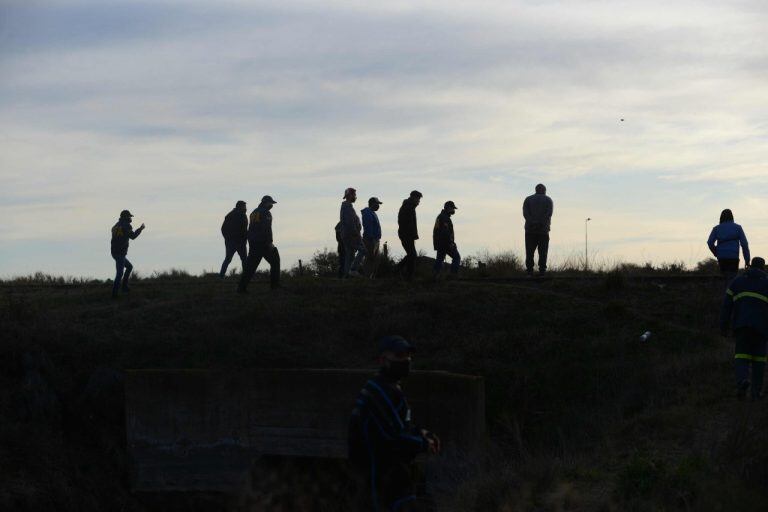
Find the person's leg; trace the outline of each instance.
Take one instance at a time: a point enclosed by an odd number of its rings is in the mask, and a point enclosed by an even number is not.
[[[738,258],[734,259],[727,259],[718,259],[718,263],[720,268],[721,273],[728,283],[738,274],[740,260]]]
[[[355,258],[352,264],[351,269],[360,272],[364,259],[367,255],[365,247],[362,240],[357,244],[357,250]]]
[[[337,245],[338,263],[339,261],[338,272],[338,277],[341,278],[344,276],[345,258],[345,251],[343,243],[339,242]]]
[[[547,268],[547,263],[549,240],[549,233],[544,233],[539,235],[537,243],[539,256],[538,263],[539,272],[542,273],[546,272]]]
[[[407,240],[403,242],[408,258],[406,264],[406,276],[409,280],[412,278],[415,272],[415,268],[418,256],[416,251],[415,244],[415,240]]]
[[[751,336],[752,337],[750,350],[753,357],[752,362],[752,372],[751,395],[753,400],[758,399],[762,396],[764,378],[766,362],[766,339],[757,331],[752,331]]]
[[[737,391],[737,396],[740,400],[745,397],[747,389],[750,387],[749,372],[753,357],[749,352],[750,348],[750,342],[749,331],[746,329],[738,329],[734,331],[735,345],[735,354],[734,363]]]
[[[117,297],[125,267],[125,256],[117,256],[113,255],[114,260],[115,258],[116,273],[113,283],[112,297]]]
[[[241,243],[237,245],[237,252],[239,257],[241,261],[241,273],[244,268],[245,268],[245,264],[247,257],[246,241],[242,241]]]
[[[363,266],[363,272],[366,277],[372,278],[375,270],[375,263],[378,257],[378,240],[364,238],[363,242],[366,252],[365,262]]]
[[[234,254],[238,249],[235,244],[229,241],[230,240],[225,240],[225,259],[224,259],[220,269],[220,278],[224,278],[226,273],[227,268],[231,261]]]
[[[443,265],[446,255],[446,251],[437,250],[433,270],[434,275],[437,276],[441,273]]]
[[[129,292],[129,288],[128,284],[131,273],[133,269],[131,262],[125,257],[122,259],[124,260],[125,272],[122,279],[121,288],[123,292]]]
[[[245,266],[238,287],[238,291],[245,292],[251,280],[257,269],[263,255],[262,252],[262,247],[260,244],[250,243],[249,251]]]
[[[457,274],[459,270],[461,262],[461,258],[456,246],[454,245],[451,250],[448,254],[452,257],[451,270],[451,274]]]
[[[268,251],[264,254],[264,258],[270,265],[270,285],[272,289],[279,288],[280,284],[280,259],[279,252],[277,248],[273,246],[272,250]]]
[[[537,239],[536,234],[525,232],[525,254],[526,252],[525,262],[526,272],[531,273],[533,272],[534,264],[534,255],[536,247],[536,243]]]
[[[417,498],[415,492],[414,478],[415,478],[413,467],[408,464],[396,464],[383,471],[379,478],[379,490],[382,502],[385,504],[389,511],[396,512],[403,512],[412,510],[416,504]]]
[[[351,269],[355,260],[355,255],[357,250],[357,246],[350,240],[346,239],[343,241],[344,245],[344,252],[345,256],[344,263],[343,277],[348,277]]]

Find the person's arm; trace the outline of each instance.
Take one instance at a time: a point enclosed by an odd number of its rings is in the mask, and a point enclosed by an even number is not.
[[[548,219],[552,219],[551,218],[553,214],[553,203],[552,199],[548,197],[547,208],[546,214]]]
[[[739,227],[739,239],[742,249],[743,255],[745,259],[745,267],[748,267],[750,265],[751,257],[748,242],[745,234],[743,228]]]
[[[368,210],[363,210],[362,214],[363,234],[371,236],[373,233],[374,228],[374,224],[372,216],[372,212]]]
[[[716,236],[716,231],[717,227],[713,228],[707,241],[707,244],[712,254],[717,258],[716,245],[715,246]]]
[[[529,220],[530,214],[530,202],[528,197],[524,201],[522,210],[523,214],[523,216],[526,221]]]
[[[143,223],[137,230],[133,230],[132,227],[128,235],[131,240],[132,240],[136,239],[141,233],[144,230],[145,226]]]

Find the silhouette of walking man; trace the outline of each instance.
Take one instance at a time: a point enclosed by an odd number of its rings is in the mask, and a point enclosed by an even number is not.
[[[146,227],[143,223],[135,232],[132,227],[131,220],[133,216],[128,210],[123,210],[118,221],[111,229],[111,254],[116,264],[116,275],[113,284],[112,297],[117,299],[119,288],[125,293],[129,292],[129,288],[128,283],[133,266],[127,258],[127,254],[130,240],[136,239]]]
[[[527,197],[523,204],[523,214],[525,221],[526,272],[531,276],[533,272],[534,262],[534,254],[538,249],[538,266],[540,274],[546,273],[551,219],[553,212],[553,200],[546,195],[546,188],[542,183],[535,186],[535,194]]]
[[[279,253],[273,242],[271,209],[276,202],[271,196],[267,195],[262,198],[260,205],[250,214],[250,224],[248,230],[248,237],[249,251],[244,270],[237,289],[238,293],[247,293],[247,288],[262,259],[266,260],[270,265],[270,284],[272,289],[279,288],[280,268],[280,260]]]
[[[407,280],[412,280],[417,259],[417,254],[415,246],[415,241],[419,238],[418,233],[416,213],[416,208],[420,203],[420,201],[423,196],[419,191],[415,190],[410,193],[408,198],[404,200],[398,214],[398,235],[405,251],[406,255],[398,264],[397,268]]]

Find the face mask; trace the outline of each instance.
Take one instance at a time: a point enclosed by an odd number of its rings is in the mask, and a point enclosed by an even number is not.
[[[399,361],[389,361],[388,366],[383,368],[382,373],[388,378],[396,381],[407,377],[410,371],[411,361],[407,360],[401,360]]]

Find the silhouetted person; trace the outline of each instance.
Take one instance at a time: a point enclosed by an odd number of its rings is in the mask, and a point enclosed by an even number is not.
[[[532,275],[534,266],[534,254],[538,249],[538,266],[540,274],[546,272],[551,220],[553,213],[553,200],[546,195],[546,187],[542,184],[538,184],[535,188],[535,194],[527,197],[523,204],[523,214],[525,221],[526,272]]]
[[[362,261],[366,254],[361,234],[362,225],[359,217],[353,205],[357,198],[355,189],[350,187],[345,190],[344,195],[344,200],[341,205],[340,211],[341,233],[344,249],[345,258],[344,271],[344,277],[361,277],[360,270]]]
[[[735,368],[737,387],[737,398],[743,399],[750,388],[753,400],[761,399],[766,360],[766,340],[768,340],[768,277],[765,272],[765,262],[763,258],[756,257],[752,261],[749,269],[731,282],[726,292],[721,313],[721,332],[725,337],[732,326],[735,342]],[[750,379],[750,365],[752,370]]]
[[[224,238],[225,244],[225,257],[220,270],[220,277],[224,279],[227,268],[236,251],[239,256],[244,270],[247,256],[246,245],[248,226],[247,209],[245,201],[237,201],[234,209],[227,214],[221,227],[221,232]]]
[[[443,209],[437,217],[433,231],[433,246],[437,253],[435,258],[434,273],[435,277],[439,276],[442,269],[443,263],[447,255],[452,258],[451,267],[451,274],[456,275],[459,269],[461,260],[454,238],[454,230],[451,216],[455,214],[457,208],[453,201],[447,201],[444,205]]]
[[[341,233],[341,222],[338,222],[334,228],[337,245],[338,265],[338,277],[343,278],[344,276],[345,258],[343,241]]]
[[[417,254],[415,246],[415,241],[419,238],[417,226],[416,209],[423,195],[419,191],[413,190],[408,198],[404,200],[398,214],[398,235],[406,254],[404,258],[398,263],[398,269],[406,279],[410,280],[413,276],[417,259]]]
[[[112,228],[111,233],[111,254],[116,264],[116,274],[113,285],[112,294],[112,298],[117,298],[119,288],[124,292],[129,292],[129,288],[128,283],[133,267],[127,258],[127,254],[130,240],[136,239],[146,227],[143,223],[135,232],[131,224],[131,220],[133,216],[128,210],[123,210],[120,214],[120,218]]]
[[[348,436],[350,460],[359,471],[367,475],[371,493],[372,510],[409,511],[416,500],[414,481],[414,459],[419,453],[426,452],[437,454],[440,450],[440,441],[438,437],[426,430],[415,426],[411,421],[411,410],[399,382],[408,376],[414,347],[401,336],[386,336],[379,341],[379,373],[365,384],[357,398],[350,420]]]
[[[273,244],[272,221],[272,215],[270,211],[276,202],[268,195],[263,197],[260,204],[250,215],[250,224],[248,230],[248,237],[249,251],[245,267],[238,286],[238,293],[246,293],[249,284],[263,257],[270,265],[270,284],[272,289],[279,288],[280,268],[280,259],[278,250]]]
[[[382,233],[380,222],[377,213],[382,203],[377,197],[371,197],[368,201],[368,207],[364,208],[361,212],[363,228],[363,242],[366,252],[366,256],[364,268],[364,275],[370,278],[374,277],[379,256],[380,244]]]
[[[721,272],[725,277],[730,278],[734,277],[738,272],[740,260],[739,259],[739,247],[741,247],[745,260],[745,266],[749,267],[750,255],[748,242],[745,234],[741,226],[735,223],[732,211],[729,209],[725,209],[721,212],[720,219],[720,223],[713,228],[708,239],[707,244],[711,252],[717,259]]]

